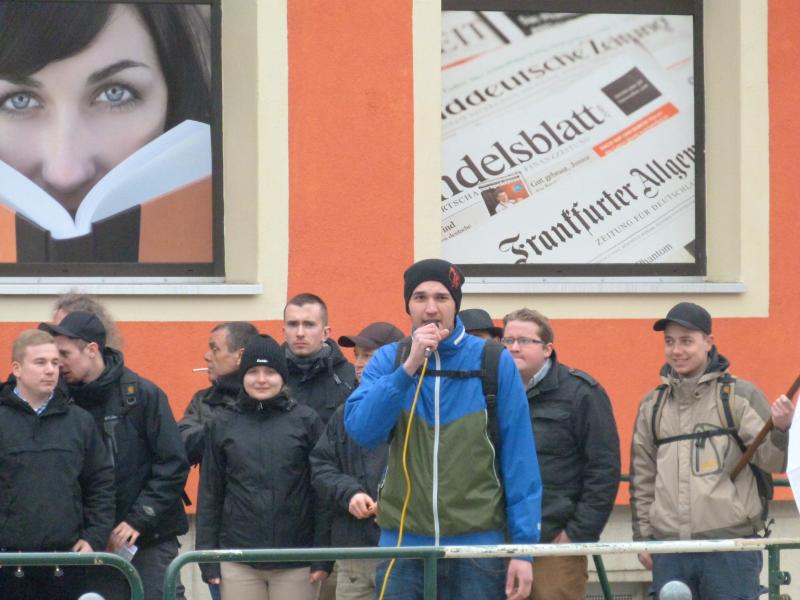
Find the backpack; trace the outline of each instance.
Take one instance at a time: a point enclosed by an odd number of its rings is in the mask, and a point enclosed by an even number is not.
[[[715,436],[729,435],[733,438],[743,455],[747,448],[738,433],[738,427],[734,420],[730,407],[730,398],[735,388],[736,379],[727,372],[719,379],[720,393],[718,401],[718,411],[724,416],[727,427],[698,432],[677,435],[664,438],[659,438],[657,434],[658,424],[662,402],[668,388],[667,384],[662,384],[657,387],[658,393],[653,410],[651,422],[651,429],[654,441],[657,447],[663,444],[692,439],[701,445],[707,439]],[[769,537],[772,520],[768,521],[769,503],[774,497],[774,485],[772,474],[751,463],[748,464],[754,476],[762,506],[761,517],[765,524],[765,537]]]
[[[495,467],[498,474],[500,473],[499,466],[500,443],[501,439],[497,411],[497,395],[499,360],[504,347],[494,341],[486,340],[481,353],[481,369],[477,371],[458,371],[427,369],[425,375],[440,376],[454,378],[468,378],[477,377],[481,378],[483,393],[485,397],[487,414],[487,431],[491,442],[495,450]],[[409,335],[398,342],[394,366],[395,370],[407,359],[411,347],[412,339]]]

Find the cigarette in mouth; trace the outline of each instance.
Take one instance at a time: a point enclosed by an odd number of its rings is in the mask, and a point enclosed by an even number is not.
[[[205,372],[209,370],[207,367],[205,368],[193,368],[192,371],[195,372]]]

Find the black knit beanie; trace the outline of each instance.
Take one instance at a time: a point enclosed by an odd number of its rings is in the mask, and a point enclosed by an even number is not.
[[[245,375],[249,369],[259,366],[264,366],[271,367],[280,374],[285,384],[288,380],[288,369],[285,357],[285,353],[281,346],[271,337],[268,335],[261,334],[253,337],[247,344],[242,355],[239,370],[239,377],[242,382]]]
[[[415,289],[422,283],[426,281],[435,281],[443,284],[455,301],[456,314],[459,310],[462,297],[462,286],[464,282],[464,274],[457,266],[442,259],[424,259],[413,264],[404,272],[404,295],[406,312],[409,313],[409,301]]]

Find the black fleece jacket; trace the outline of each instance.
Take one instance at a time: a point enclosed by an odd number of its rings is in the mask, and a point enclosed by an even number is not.
[[[13,379],[0,388],[0,551],[68,551],[80,539],[86,540],[95,551],[103,551],[114,522],[114,474],[109,455],[89,414],[72,404],[58,388],[42,414],[38,415],[29,405],[14,394],[15,383]]]

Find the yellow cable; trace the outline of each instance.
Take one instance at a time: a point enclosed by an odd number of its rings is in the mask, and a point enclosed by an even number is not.
[[[409,437],[422,382],[424,378],[428,362],[427,356],[424,360],[409,415],[409,419],[406,430],[403,447],[402,461],[402,465],[407,487],[406,493],[401,513],[398,536],[396,547],[400,547],[402,543],[405,516],[410,499],[411,493],[411,482],[407,466],[407,450],[409,441]],[[389,577],[396,560],[394,557],[390,562],[384,577],[379,598],[379,600],[383,600]]]

